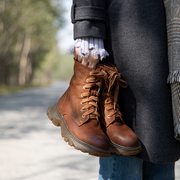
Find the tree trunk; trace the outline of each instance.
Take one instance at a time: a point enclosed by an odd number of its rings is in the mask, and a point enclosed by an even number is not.
[[[31,80],[32,72],[32,62],[30,58],[28,58],[26,70],[26,81],[28,84]]]
[[[19,66],[19,83],[20,85],[24,85],[26,82],[26,70],[28,58],[28,55],[30,51],[31,45],[31,39],[29,35],[27,33],[24,38],[24,41],[21,54]]]

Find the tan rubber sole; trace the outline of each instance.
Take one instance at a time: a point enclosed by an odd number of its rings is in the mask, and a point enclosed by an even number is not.
[[[57,106],[57,103],[56,103],[53,105],[49,106],[48,110],[47,108],[47,115],[48,117],[52,122],[55,126],[60,126],[61,128],[61,134],[64,139],[65,142],[68,142],[69,145],[74,147],[74,148],[83,152],[83,153],[87,153],[94,156],[103,157],[110,157],[110,151],[107,151],[93,146],[85,142],[84,142],[75,136],[70,130],[67,125],[65,120],[63,116],[59,110]]]
[[[141,150],[142,149],[140,143],[139,144],[137,147],[127,147],[121,146],[111,141],[111,152],[113,152],[119,155],[121,154],[125,156],[128,156],[138,154]]]

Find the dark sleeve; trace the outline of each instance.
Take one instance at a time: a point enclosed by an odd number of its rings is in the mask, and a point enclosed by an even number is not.
[[[71,10],[71,18],[72,22],[74,25],[74,39],[86,37],[93,37],[98,38],[105,39],[106,35],[106,26],[107,22],[106,10],[105,6],[106,2],[105,0],[73,0],[73,4]]]

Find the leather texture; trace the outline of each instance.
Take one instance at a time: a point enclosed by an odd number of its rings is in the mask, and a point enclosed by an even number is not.
[[[99,115],[98,111],[99,111],[98,105],[99,101],[99,94],[98,90],[102,87],[100,80],[104,77],[104,73],[98,70],[93,70],[87,67],[76,61],[75,60],[74,70],[74,74],[70,82],[69,87],[63,95],[58,102],[58,107],[63,116],[66,121],[67,125],[70,130],[76,137],[82,141],[95,147],[109,151],[109,140],[102,130],[99,121]]]

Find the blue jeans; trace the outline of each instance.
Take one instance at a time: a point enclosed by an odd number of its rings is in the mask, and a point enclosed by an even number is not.
[[[112,157],[106,158],[100,158],[99,180],[173,180],[175,179],[175,175],[174,170],[175,163],[163,164],[156,164],[149,162],[145,161],[141,159],[130,156],[114,155],[110,156]]]

